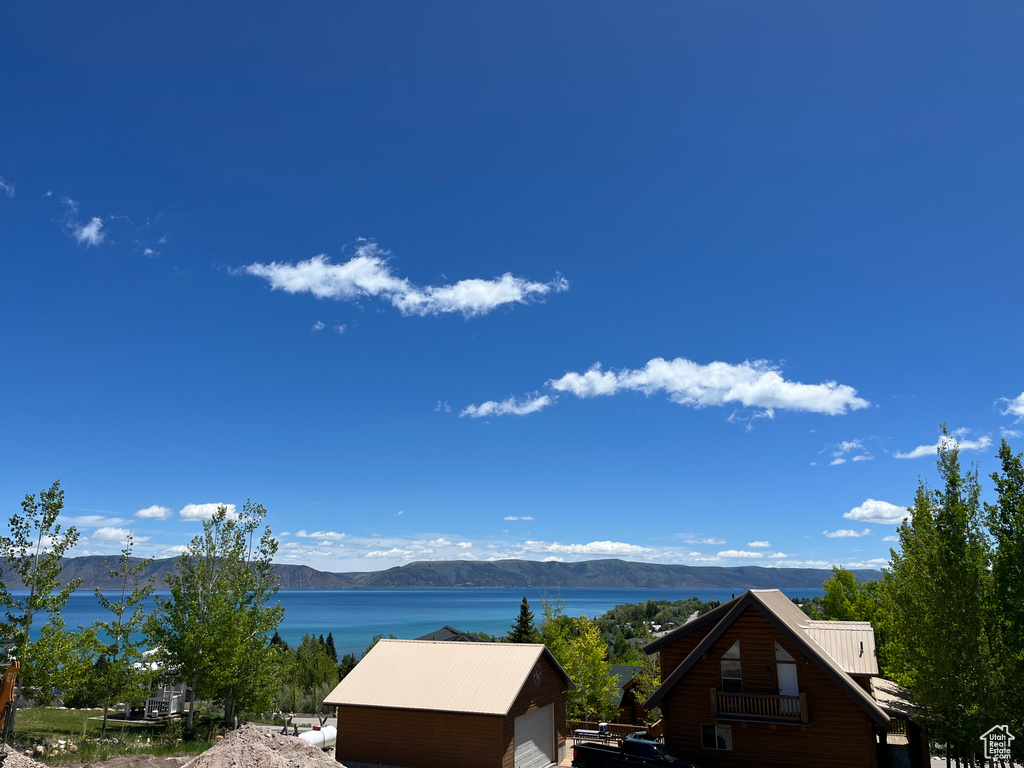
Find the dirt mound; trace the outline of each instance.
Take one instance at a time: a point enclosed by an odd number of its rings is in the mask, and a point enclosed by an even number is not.
[[[339,764],[329,755],[293,736],[286,736],[274,731],[248,724],[230,733],[215,745],[186,764],[183,768],[339,768]]]
[[[43,764],[32,759],[19,752],[9,745],[2,763],[3,768],[44,768]]]

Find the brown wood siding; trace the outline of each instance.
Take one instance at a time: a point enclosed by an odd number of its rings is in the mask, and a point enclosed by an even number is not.
[[[851,768],[877,768],[873,723],[861,707],[754,608],[747,609],[661,702],[666,744],[673,753],[706,767],[755,765],[767,768],[788,768],[792,766]],[[743,692],[776,695],[778,691],[774,645],[776,641],[796,660],[799,690],[807,695],[809,725],[746,723],[713,718],[709,689],[721,687],[721,657],[736,640],[740,640]],[[700,724],[732,725],[733,751],[704,750],[700,745]],[[666,658],[682,660],[697,642],[685,637],[687,648],[679,652],[671,646],[661,649]]]
[[[714,623],[710,625],[694,630],[684,637],[669,645],[662,648],[659,652],[659,659],[661,670],[662,680],[667,679],[671,674],[714,627]]]
[[[349,706],[339,706],[336,755],[339,762],[355,762],[401,766],[408,768],[476,768],[502,765],[503,735],[503,718],[496,716]]]
[[[502,768],[514,768],[515,718],[550,704],[554,704],[555,751],[554,759],[557,763],[559,749],[564,744],[566,737],[566,714],[565,691],[567,686],[563,678],[542,655],[539,663],[542,669],[541,682],[539,686],[534,684],[532,677],[527,680],[503,722],[502,740],[503,746],[501,764]],[[476,765],[483,766],[483,762]]]

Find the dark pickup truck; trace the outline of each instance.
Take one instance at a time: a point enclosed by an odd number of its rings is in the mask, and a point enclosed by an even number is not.
[[[576,768],[617,768],[629,766],[661,766],[675,768],[699,768],[693,764],[673,756],[667,752],[663,744],[658,742],[634,738],[626,738],[621,742],[621,746],[591,743],[577,743],[573,748],[573,758],[572,765]]]

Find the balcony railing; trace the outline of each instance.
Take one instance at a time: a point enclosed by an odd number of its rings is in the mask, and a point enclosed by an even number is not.
[[[711,706],[714,717],[805,724],[809,722],[806,694],[802,692],[796,696],[790,696],[724,692],[710,687]]]

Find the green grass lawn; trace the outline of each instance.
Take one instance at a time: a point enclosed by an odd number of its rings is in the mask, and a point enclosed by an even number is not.
[[[200,718],[197,724],[198,740],[182,740],[182,720],[156,723],[126,723],[116,718],[108,717],[106,738],[100,743],[102,710],[67,710],[44,708],[24,708],[17,711],[11,745],[21,751],[42,744],[48,746],[44,761],[51,764],[76,760],[99,760],[118,755],[144,753],[164,756],[175,754],[196,754],[210,747],[209,733],[218,721]],[[48,747],[57,744],[60,739],[77,746],[77,753],[63,752]]]

